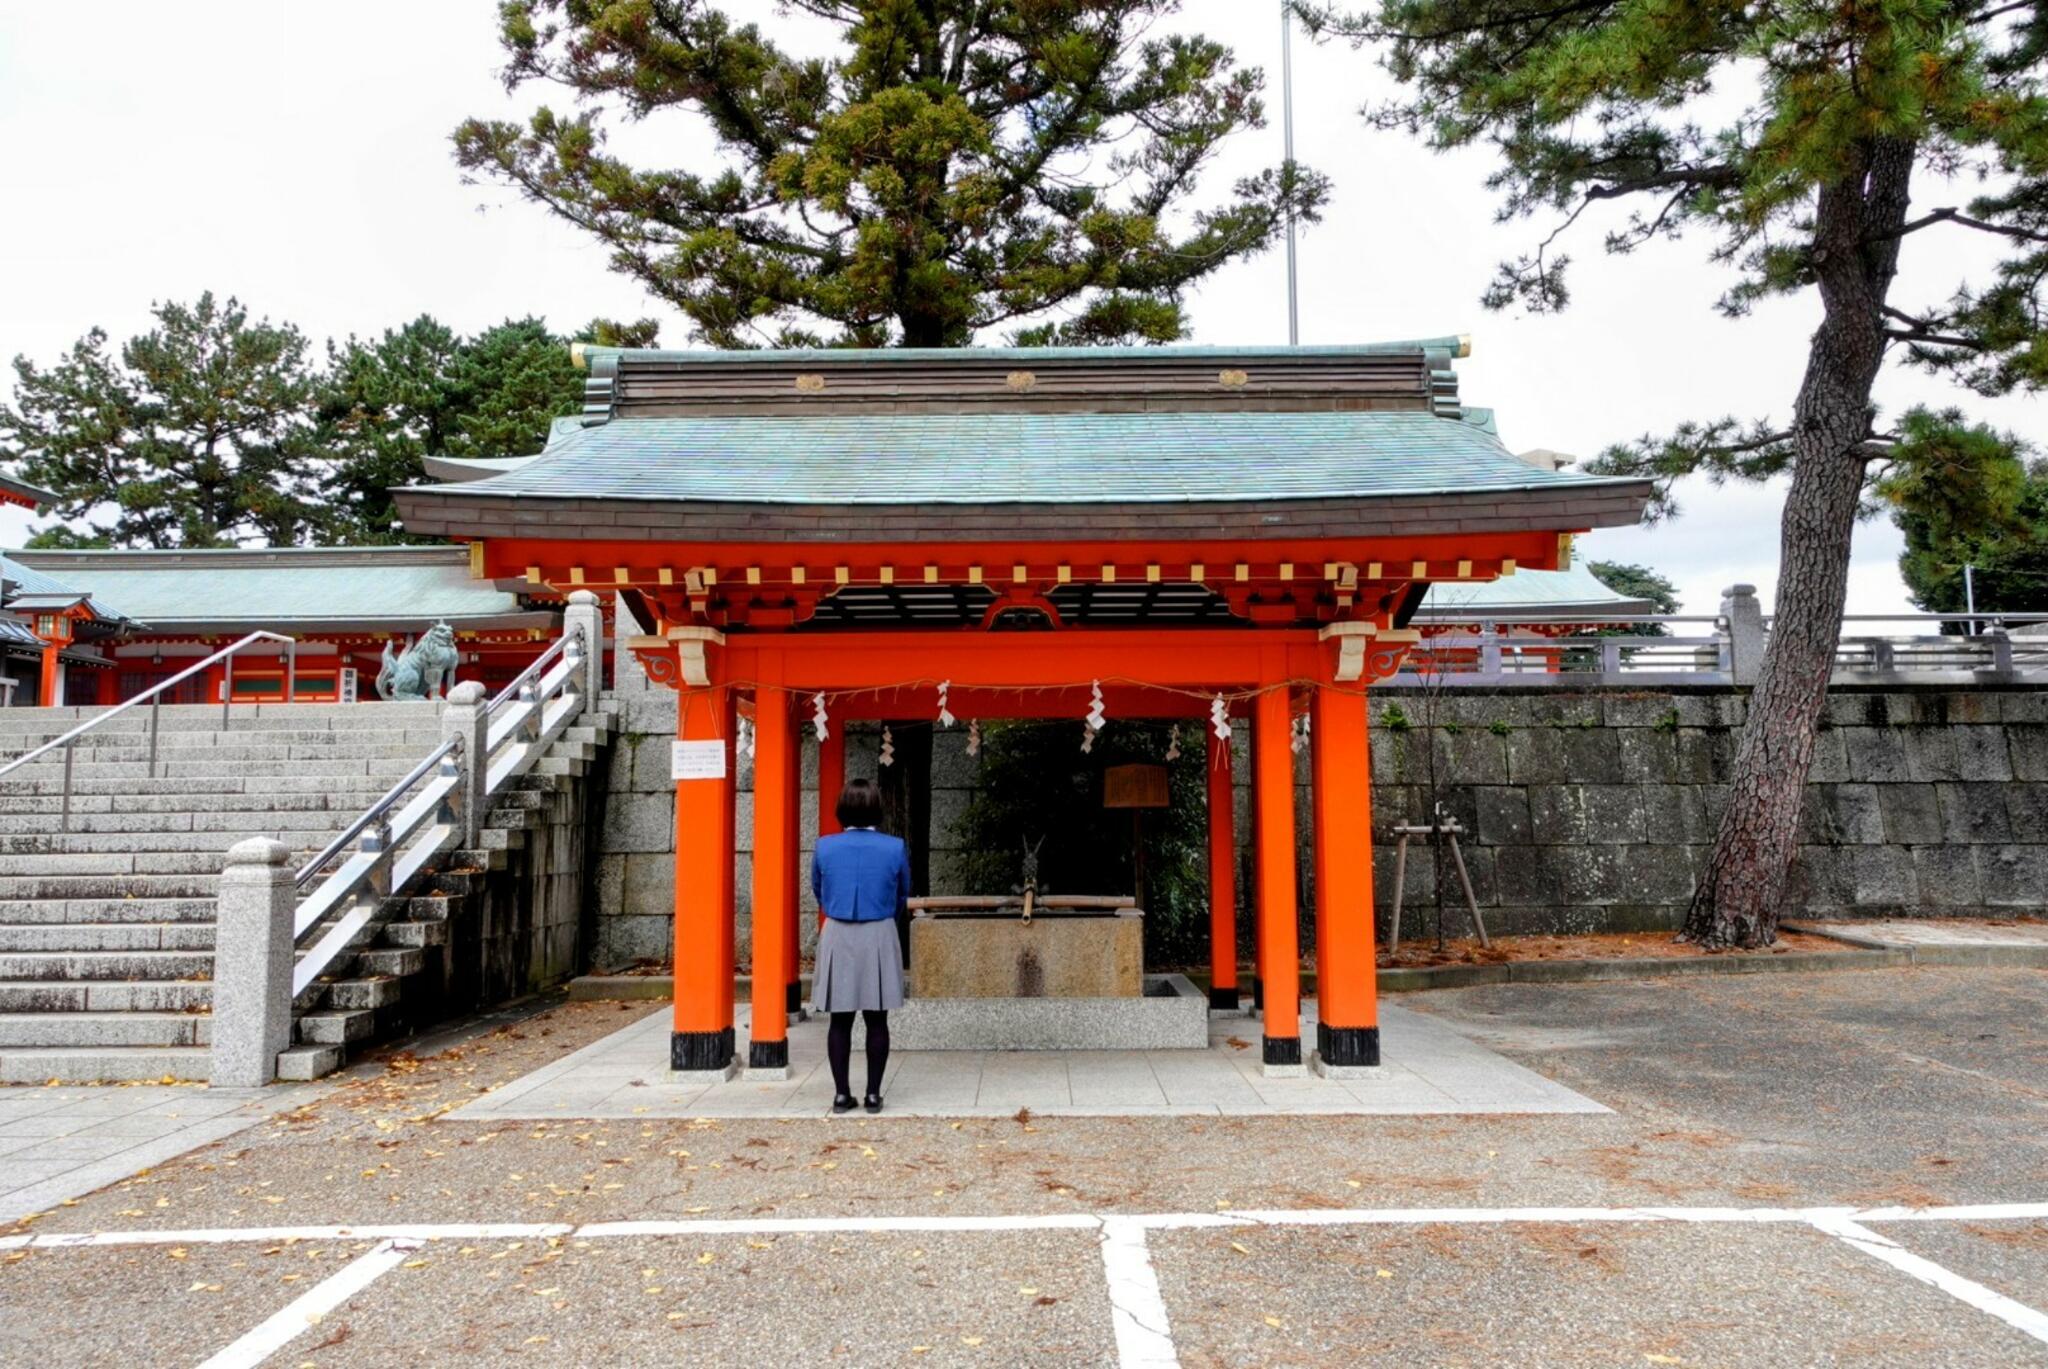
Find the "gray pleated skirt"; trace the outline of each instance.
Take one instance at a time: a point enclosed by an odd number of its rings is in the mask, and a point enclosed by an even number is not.
[[[895,919],[852,922],[826,918],[817,944],[812,996],[814,1010],[827,1013],[895,1009],[905,1002],[903,959]]]

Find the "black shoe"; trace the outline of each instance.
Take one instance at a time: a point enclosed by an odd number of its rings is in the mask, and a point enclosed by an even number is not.
[[[879,1094],[868,1094],[863,1105],[866,1111],[871,1114],[879,1113],[882,1109],[883,1101]],[[849,1105],[852,1101],[848,1099]]]
[[[852,1110],[855,1105],[855,1100],[851,1095],[841,1094],[835,1096],[832,1105],[832,1113],[837,1114],[843,1114]]]

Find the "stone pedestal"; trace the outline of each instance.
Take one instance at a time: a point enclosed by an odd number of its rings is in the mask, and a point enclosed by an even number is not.
[[[1135,996],[1060,998],[980,997],[912,998],[890,1016],[892,1047],[897,1050],[1117,1050],[1208,1049],[1209,1016],[1207,996],[1189,980],[1178,974],[1143,977],[1143,993]]]
[[[1015,914],[916,916],[910,928],[909,993],[915,999],[1138,999],[1143,993],[1143,920],[1140,911],[1130,909],[1107,913],[1044,912],[1027,923]]]

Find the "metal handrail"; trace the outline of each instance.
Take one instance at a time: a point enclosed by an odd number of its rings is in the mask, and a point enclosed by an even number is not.
[[[571,638],[571,634],[563,633],[550,647],[503,687],[488,702],[486,712],[496,712],[503,703],[516,699],[522,687],[535,678],[557,657],[562,654]]]
[[[295,875],[297,888],[319,881],[299,902],[294,918],[294,946],[313,936],[293,965],[293,995],[310,986],[376,917],[384,901],[427,872],[438,855],[459,843],[482,813],[468,810],[472,800],[481,805],[536,762],[541,752],[589,703],[582,685],[582,631],[572,626],[488,704],[473,745],[466,745],[463,734],[451,734]],[[355,842],[359,849],[323,878],[320,870]],[[498,736],[492,737],[487,718],[506,703],[515,706],[501,715]],[[441,773],[408,802],[405,796],[437,769]]]
[[[405,794],[439,764],[443,758],[460,749],[460,737],[450,737],[425,757],[403,778],[355,819],[353,823],[299,870],[295,878],[295,885],[302,886],[319,872],[322,867],[386,813],[392,809]]]
[[[218,662],[233,656],[243,648],[260,640],[276,641],[288,645],[288,674],[295,685],[296,639],[286,635],[260,630],[250,633],[229,646],[168,678],[150,689],[90,719],[68,732],[0,766],[0,776],[60,746],[67,745],[86,733],[144,702],[152,702],[152,779],[154,754],[154,709],[159,695],[164,691]],[[226,708],[233,698],[230,692],[223,697],[223,725],[227,720]]]

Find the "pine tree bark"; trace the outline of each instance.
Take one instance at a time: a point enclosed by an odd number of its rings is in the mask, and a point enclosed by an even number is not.
[[[1875,137],[1859,144],[1849,173],[1823,188],[1817,198],[1811,262],[1823,308],[1794,412],[1792,482],[1782,514],[1780,571],[1770,641],[1750,700],[1726,807],[1683,925],[1680,938],[1708,947],[1758,947],[1773,943],[1796,849],[1801,802],[1840,633],[1853,531],[1870,455],[1871,395],[1885,349],[1883,308],[1895,270],[1916,149],[1910,140]]]

